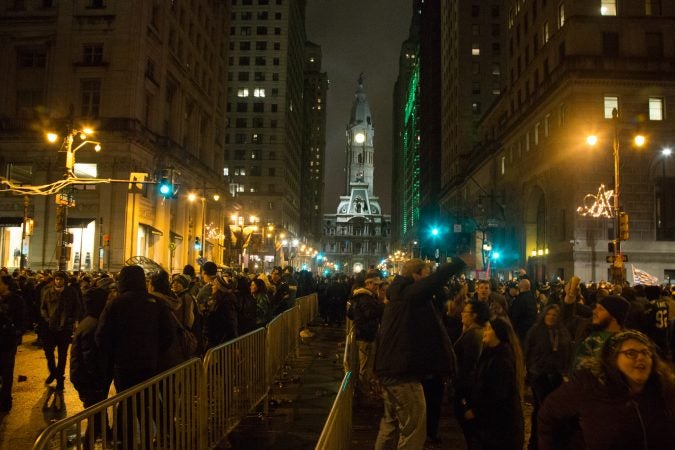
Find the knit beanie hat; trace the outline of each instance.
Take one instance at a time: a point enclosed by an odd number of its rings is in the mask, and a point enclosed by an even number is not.
[[[630,304],[624,297],[614,295],[610,295],[606,297],[601,299],[598,303],[608,311],[616,320],[621,326],[623,326],[627,317],[630,306]]]
[[[234,287],[230,282],[230,281],[226,279],[222,276],[218,276],[215,280],[215,284],[219,291],[226,292]]]
[[[102,277],[97,279],[94,284],[95,287],[101,289],[105,290],[109,290],[113,288],[115,285],[115,281],[110,277],[105,276],[107,277]]]
[[[187,289],[189,287],[191,279],[186,275],[184,274],[175,274],[172,281],[175,282],[179,283],[182,287],[183,289]]]

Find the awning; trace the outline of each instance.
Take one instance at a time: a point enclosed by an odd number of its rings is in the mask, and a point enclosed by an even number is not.
[[[170,240],[173,241],[181,241],[183,240],[183,236],[172,231],[170,233]]]
[[[139,224],[142,226],[143,226],[147,227],[150,233],[154,235],[161,236],[163,236],[163,232],[160,230],[150,225],[142,223]]]
[[[23,218],[21,217],[0,217],[0,227],[21,227],[23,222]]]
[[[87,228],[90,223],[95,220],[97,219],[93,218],[80,218],[68,217],[67,220],[67,228]]]

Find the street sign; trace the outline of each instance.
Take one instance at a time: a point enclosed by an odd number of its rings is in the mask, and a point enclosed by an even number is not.
[[[606,262],[609,263],[614,263],[615,259],[614,255],[609,255],[607,256],[606,257]],[[627,254],[621,254],[621,258],[623,262],[628,262],[628,258]]]

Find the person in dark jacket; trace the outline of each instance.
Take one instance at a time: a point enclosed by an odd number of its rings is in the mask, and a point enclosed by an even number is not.
[[[456,368],[455,357],[450,340],[432,303],[432,296],[445,284],[449,277],[461,271],[466,264],[460,260],[441,265],[433,275],[429,264],[419,259],[411,259],[404,264],[401,274],[394,278],[388,292],[389,301],[385,307],[377,343],[377,351],[375,361],[375,372],[382,387],[385,409],[385,414],[381,420],[375,450],[387,448],[393,441],[398,430],[398,448],[422,449],[426,436],[426,405],[421,382],[429,376],[454,376]]]
[[[364,396],[372,395],[375,390],[373,383],[374,376],[373,372],[375,352],[375,340],[384,308],[384,304],[380,302],[377,296],[378,285],[382,282],[379,271],[373,270],[367,272],[363,287],[356,288],[348,302],[347,315],[353,322],[355,337],[359,355],[359,377],[358,384],[359,392]]]
[[[167,306],[150,295],[147,290],[144,270],[139,265],[123,266],[118,278],[118,296],[107,303],[100,317],[95,336],[96,343],[101,351],[109,355],[113,370],[113,378],[116,391],[121,392],[145,381],[160,372],[160,355],[167,351],[174,339],[173,319]],[[150,404],[139,405],[139,410],[134,411],[130,401],[126,413],[126,424],[123,420],[124,414],[123,407],[118,410],[118,422],[126,427],[127,446],[131,448],[130,442],[136,442],[135,427],[135,416],[141,413],[142,408],[149,416]],[[147,418],[145,434],[149,446],[154,427],[153,420]]]
[[[50,375],[45,381],[47,385],[56,380],[56,390],[60,391],[64,390],[65,373],[68,351],[76,322],[81,318],[79,292],[73,287],[65,285],[68,278],[67,272],[55,272],[53,285],[46,288],[43,294],[41,306],[41,314],[46,324],[43,334],[44,350]],[[54,350],[58,351],[58,365],[55,358]]]
[[[462,333],[453,345],[457,358],[457,376],[453,384],[454,389],[453,404],[455,415],[462,429],[468,449],[478,448],[478,431],[475,427],[474,421],[466,420],[463,414],[476,379],[477,366],[483,347],[483,327],[490,317],[491,313],[487,303],[476,298],[466,303],[461,311]]]
[[[78,326],[74,335],[70,358],[70,379],[78,393],[84,407],[87,408],[107,398],[112,377],[110,370],[108,355],[100,351],[95,341],[95,334],[100,316],[111,293],[111,287],[115,284],[111,277],[102,277],[95,281],[92,286],[84,292],[83,297],[85,308],[85,316]],[[83,443],[85,449],[93,448],[94,439],[101,437],[104,431],[108,432],[107,417],[98,414],[93,418],[89,420]]]
[[[208,302],[206,309],[204,323],[204,333],[207,343],[207,349],[217,346],[230,340],[238,337],[238,329],[237,316],[235,306],[236,300],[233,290],[235,286],[231,280],[223,276],[217,276],[213,282],[212,287],[212,297]]]
[[[530,282],[527,278],[523,278],[518,282],[519,292],[509,309],[509,316],[514,329],[519,338],[521,343],[524,343],[527,333],[536,320],[537,314],[537,302],[531,288]]]
[[[546,398],[539,414],[539,450],[579,449],[594,450],[659,450],[672,448],[675,441],[675,375],[659,356],[655,344],[645,335],[635,330],[627,330],[613,335],[606,340],[599,356],[591,367],[578,371],[570,382],[564,384]]]
[[[22,325],[24,314],[24,301],[18,293],[18,287],[10,275],[2,275],[0,278],[0,378],[2,378],[2,386],[0,389],[0,412],[9,412],[12,407],[12,394],[15,360],[18,344],[23,333]]]
[[[475,428],[478,432],[479,450],[522,450],[524,442],[524,421],[521,401],[524,383],[524,368],[522,352],[520,348],[519,340],[510,324],[502,318],[495,318],[486,323],[483,332],[483,349],[476,370],[476,380],[469,398],[464,406],[464,418],[469,421],[475,421]]]
[[[150,296],[165,306],[169,311],[171,319],[171,329],[170,333],[173,338],[171,343],[167,349],[159,353],[159,359],[158,370],[161,372],[169,369],[185,361],[187,357],[184,353],[178,338],[179,329],[183,326],[182,322],[183,308],[183,301],[172,291],[168,273],[162,270],[149,276],[148,291]]]
[[[572,345],[569,333],[562,323],[560,316],[560,307],[554,303],[545,306],[537,321],[528,333],[525,343],[524,349],[528,380],[532,389],[534,402],[532,412],[531,431],[528,449],[533,450],[537,449],[537,416],[542,403],[549,394],[562,384],[563,378],[570,371]]]

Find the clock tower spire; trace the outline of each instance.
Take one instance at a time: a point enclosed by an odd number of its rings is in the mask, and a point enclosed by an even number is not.
[[[358,87],[355,93],[355,99],[352,107],[349,124],[346,131],[347,143],[346,151],[347,155],[347,193],[354,187],[366,188],[369,195],[373,196],[374,168],[374,148],[373,143],[374,131],[371,113],[363,85],[363,73],[361,73],[358,80]]]

